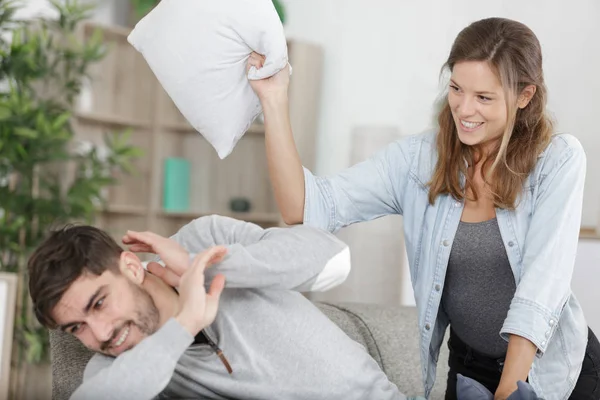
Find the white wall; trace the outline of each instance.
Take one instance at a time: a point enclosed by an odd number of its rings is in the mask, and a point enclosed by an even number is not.
[[[40,16],[52,17],[56,16],[50,4],[47,0],[28,0],[19,3],[23,5],[19,10],[16,15],[17,18],[23,18],[23,19],[35,17]]]
[[[96,5],[95,14],[93,19],[99,22],[106,24],[126,25],[129,17],[129,1],[123,0],[101,0],[99,1],[95,1]]]
[[[581,140],[588,154],[588,174],[584,212],[584,225],[600,226],[600,156],[600,128],[597,117],[600,107],[600,45],[600,0],[579,0],[566,2],[562,0],[497,0],[492,2],[476,0],[284,0],[287,13],[286,32],[289,37],[312,41],[323,46],[325,54],[322,106],[322,113],[319,123],[319,147],[316,172],[322,174],[334,173],[347,165],[350,149],[350,130],[355,125],[387,124],[397,126],[403,134],[417,133],[430,126],[432,103],[439,93],[438,78],[440,69],[458,32],[472,21],[489,16],[501,16],[521,20],[533,29],[543,46],[546,78],[550,94],[550,108],[558,119],[560,129],[574,134]]]
[[[600,336],[600,291],[596,288],[600,280],[600,240],[585,240],[581,239],[579,245],[578,252],[572,282],[572,289],[575,295],[581,304],[587,320],[588,324],[599,338]]]

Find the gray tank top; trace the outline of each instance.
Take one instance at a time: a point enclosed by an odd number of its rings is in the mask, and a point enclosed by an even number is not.
[[[508,343],[502,339],[499,334],[516,290],[516,285],[496,219],[487,221],[476,223],[460,222],[450,254],[443,292],[442,305],[450,321],[451,327],[460,339],[475,350],[494,358],[505,357]]]

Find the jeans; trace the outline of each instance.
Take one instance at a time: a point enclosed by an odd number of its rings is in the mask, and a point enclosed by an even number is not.
[[[448,363],[449,367],[445,400],[457,400],[456,391],[458,373],[475,380],[486,387],[494,394],[500,382],[504,359],[494,359],[476,352],[466,344],[451,330],[448,345],[450,352]],[[587,345],[581,372],[569,400],[600,400],[600,343],[590,328]]]

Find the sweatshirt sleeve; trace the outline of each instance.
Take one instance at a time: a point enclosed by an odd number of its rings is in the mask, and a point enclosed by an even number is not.
[[[350,252],[348,246],[333,235],[320,229],[304,225],[263,229],[258,225],[222,216],[214,215],[196,219],[184,226],[171,238],[183,246],[192,256],[212,246],[223,245],[228,248],[228,253],[224,260],[213,268],[206,269],[207,285],[218,272],[225,275],[227,288],[268,288],[289,289],[301,291],[324,291],[336,286],[345,280],[350,270]]]
[[[138,345],[115,358],[99,354],[94,355],[86,367],[82,383],[71,396],[70,400],[117,399],[154,399],[163,391],[171,379],[178,360],[193,341],[193,337],[174,319],[170,319],[157,332],[141,341]]]

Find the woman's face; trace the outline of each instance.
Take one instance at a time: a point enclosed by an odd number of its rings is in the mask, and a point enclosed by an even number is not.
[[[457,129],[459,140],[463,143],[470,146],[481,146],[486,149],[502,138],[507,122],[507,110],[504,92],[501,82],[487,62],[479,61],[463,61],[455,64],[452,72],[448,97],[449,104]]]

